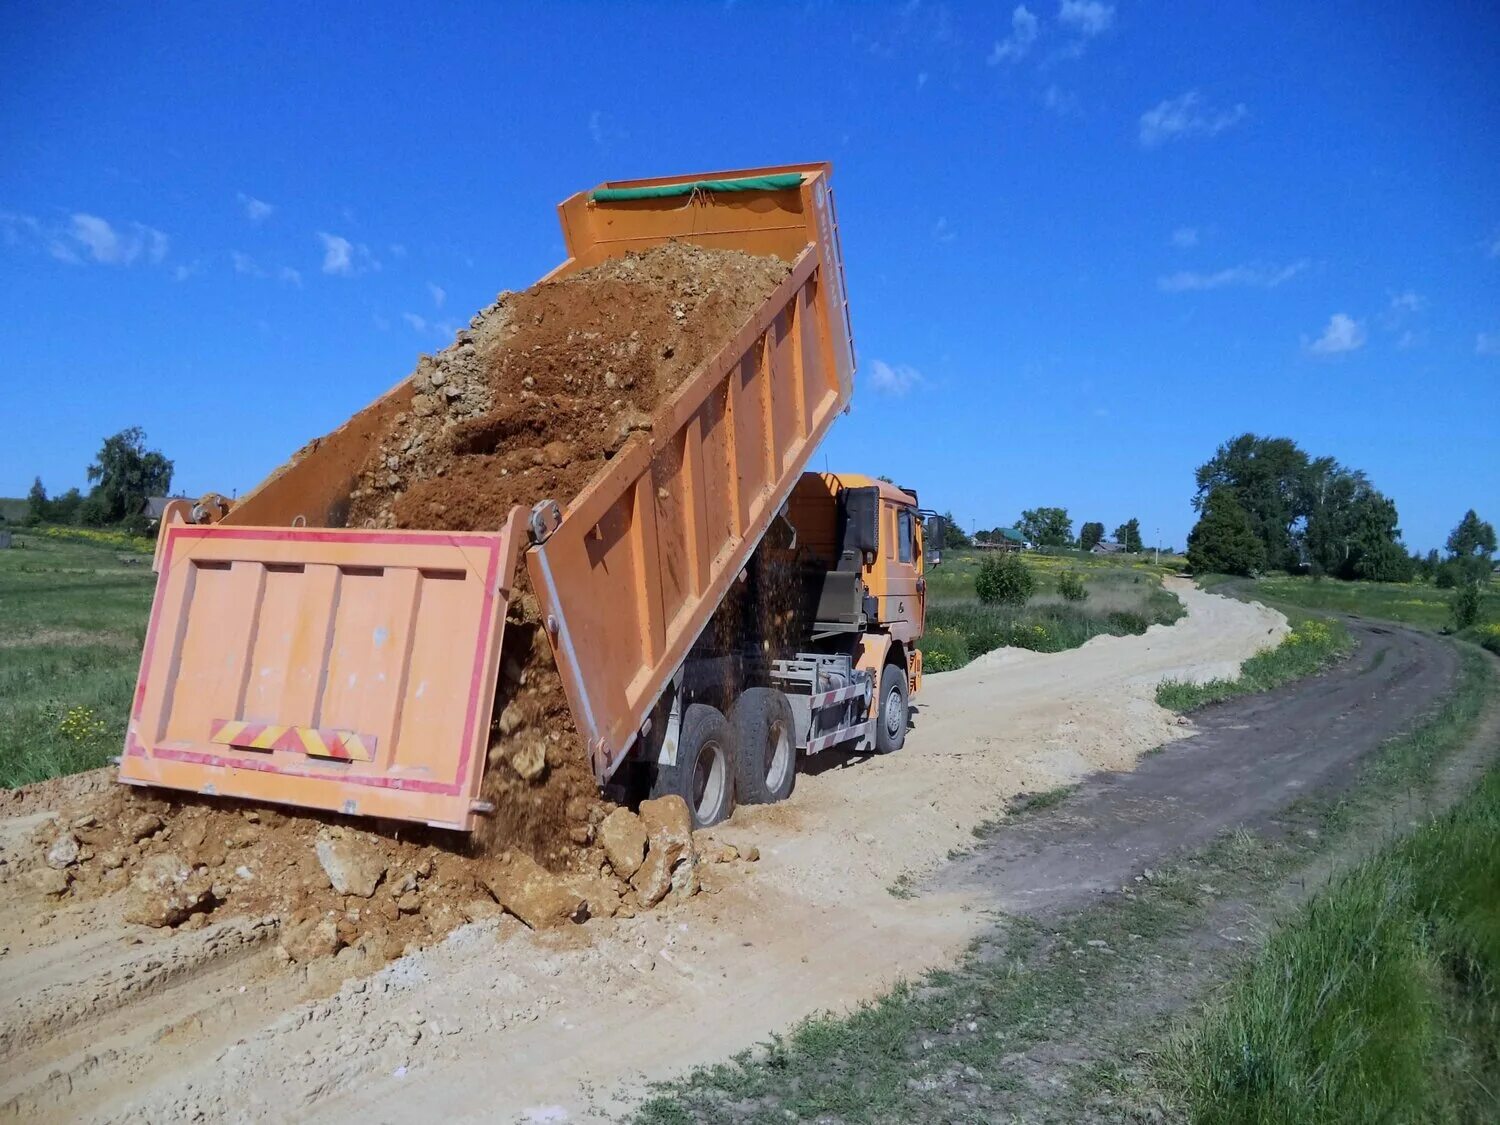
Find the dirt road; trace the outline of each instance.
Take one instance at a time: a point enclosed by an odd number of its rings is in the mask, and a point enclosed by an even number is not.
[[[1353,621],[1347,626],[1358,647],[1352,657],[1319,676],[1270,693],[1244,697],[1209,708],[1196,724],[1197,734],[1141,761],[1132,771],[1096,774],[1051,817],[1018,820],[993,836],[974,860],[947,870],[937,884],[950,890],[979,887],[1007,914],[1046,915],[1083,906],[1092,896],[1117,889],[1141,870],[1178,852],[1202,846],[1228,827],[1259,828],[1304,792],[1327,795],[1352,782],[1355,762],[1401,731],[1452,686],[1459,665],[1455,646],[1425,634]]]
[[[330,1120],[578,1120],[626,1106],[647,1081],[725,1056],[814,1011],[848,1005],[952,957],[981,926],[984,901],[968,888],[900,898],[890,892],[937,871],[950,851],[973,844],[972,829],[1019,791],[1050,788],[1100,770],[1124,770],[1149,749],[1193,732],[1152,701],[1161,678],[1225,675],[1286,631],[1280,614],[1178,585],[1188,617],[1135,638],[1097,638],[1077,651],[1051,655],[1003,651],[928,682],[906,750],[887,758],[816,763],[783,806],[743,810],[715,835],[762,852],[759,864],[707,869],[708,892],[673,910],[535,935],[506,918],[465,926],[436,948],[412,952],[369,978],[342,981],[337,964],[293,970],[273,955],[275,920],[233,920],[167,936],[122,924],[112,898],[67,908],[39,930],[24,911],[6,911],[0,925],[0,1107],[10,1116],[59,1120],[309,1119]],[[27,835],[42,812],[0,822],[0,843]]]

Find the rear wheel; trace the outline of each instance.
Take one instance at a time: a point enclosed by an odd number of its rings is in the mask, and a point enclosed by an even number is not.
[[[772,688],[751,687],[736,700],[728,718],[736,736],[736,796],[740,803],[753,804],[772,803],[785,799],[794,789],[796,769],[796,726],[791,703],[783,692]]]
[[[899,750],[903,746],[909,723],[908,686],[905,669],[898,664],[886,664],[883,669],[880,680],[880,700],[876,715],[876,728],[875,748],[877,753],[884,754]]]
[[[681,797],[689,808],[695,829],[709,827],[727,818],[733,812],[735,792],[735,743],[733,729],[720,711],[706,704],[690,704],[682,718],[675,765],[658,765],[651,793],[652,798],[673,794]]]

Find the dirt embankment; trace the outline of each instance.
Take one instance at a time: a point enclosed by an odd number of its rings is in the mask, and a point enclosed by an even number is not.
[[[12,842],[0,872],[46,905],[125,893],[124,920],[152,926],[199,928],[227,914],[274,917],[284,957],[305,962],[338,953],[355,967],[386,962],[463,924],[505,911],[537,927],[647,909],[669,895],[693,894],[697,854],[688,828],[648,811],[639,819],[602,801],[574,727],[525,574],[508,613],[484,791],[497,810],[473,839],[402,824],[377,825],[114,787],[102,792],[70,792],[22,843]],[[790,270],[781,260],[671,243],[517,293],[502,293],[449,348],[418,363],[411,409],[396,416],[371,453],[351,497],[351,525],[466,530],[500,528],[512,507],[551,498],[565,506],[633,435],[650,430],[652,414],[684,379],[728,342]]]

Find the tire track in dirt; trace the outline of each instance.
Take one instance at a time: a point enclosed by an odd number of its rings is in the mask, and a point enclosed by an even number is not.
[[[1452,687],[1459,667],[1455,648],[1437,638],[1403,629],[1350,621],[1348,627],[1358,646],[1350,657],[1316,676],[1272,691],[1215,704],[1194,717],[1196,734],[1142,760],[1132,771],[1099,773],[1052,815],[1020,820],[989,839],[977,857],[949,870],[939,884],[950,890],[977,889],[1007,913],[1050,914],[1080,906],[1096,895],[1116,890],[1146,867],[1163,863],[1171,854],[1202,846],[1226,829],[1262,827],[1301,793],[1333,793],[1353,782],[1355,763],[1404,729]]]

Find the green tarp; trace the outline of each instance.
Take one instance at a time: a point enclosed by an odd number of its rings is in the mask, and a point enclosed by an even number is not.
[[[609,188],[595,190],[590,197],[597,202],[609,202],[691,195],[694,191],[715,192],[767,191],[781,190],[800,186],[803,180],[800,172],[722,180],[703,180],[664,185],[629,188]]]

